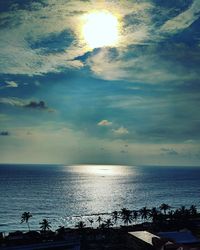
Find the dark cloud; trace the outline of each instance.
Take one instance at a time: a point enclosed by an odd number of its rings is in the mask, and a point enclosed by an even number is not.
[[[32,101],[26,105],[24,105],[25,108],[40,109],[48,109],[48,108],[45,103],[44,101],[38,101],[40,102],[34,101]]]
[[[0,131],[0,136],[9,136],[11,134],[7,131]]]
[[[46,105],[45,101],[42,100],[38,101],[28,101],[23,99],[12,97],[5,98],[7,97],[3,98],[0,98],[0,104],[9,105],[16,107],[27,108],[41,110],[45,110],[49,112],[54,112],[55,110],[50,108]]]

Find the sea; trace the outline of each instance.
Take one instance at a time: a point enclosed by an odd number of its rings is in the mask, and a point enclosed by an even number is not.
[[[138,210],[145,206],[149,208],[155,207],[159,207],[162,203],[166,203],[174,209],[184,206],[189,207],[194,204],[200,210],[200,167],[135,166],[91,165],[65,166],[66,165],[28,165],[0,164],[0,232],[12,232],[17,230],[28,231],[27,224],[21,224],[21,216],[23,212],[30,212],[32,216],[29,221],[31,229],[36,230],[40,229],[40,223],[43,219],[47,219],[54,230],[60,226],[73,227],[82,219],[89,227],[89,219],[93,219],[95,225],[98,214],[105,219],[109,216],[108,214],[115,210],[119,211],[123,208],[134,210]]]

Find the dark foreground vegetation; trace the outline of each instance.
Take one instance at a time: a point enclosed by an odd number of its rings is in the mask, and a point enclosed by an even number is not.
[[[107,218],[104,218],[103,214],[97,214],[90,217],[85,215],[86,221],[80,220],[75,226],[75,228],[60,227],[54,231],[51,230],[51,224],[47,219],[43,219],[39,224],[38,232],[30,229],[30,221],[33,217],[30,212],[24,212],[21,217],[21,223],[27,223],[28,232],[24,232],[18,231],[10,233],[7,235],[0,233],[0,248],[5,249],[12,246],[20,246],[34,244],[47,244],[45,249],[116,249],[135,249],[129,245],[126,240],[128,232],[147,230],[153,233],[164,231],[177,231],[183,229],[190,230],[195,236],[200,237],[200,214],[194,205],[187,208],[185,206],[175,209],[167,204],[162,204],[159,208],[154,207],[150,209],[144,207],[139,210],[131,210],[124,208],[119,211],[115,211],[105,216]],[[57,248],[56,244],[64,242],[65,246]],[[73,248],[73,244],[81,247]],[[55,244],[54,248],[50,247]]]

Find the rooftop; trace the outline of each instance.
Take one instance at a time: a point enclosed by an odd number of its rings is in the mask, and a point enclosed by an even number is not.
[[[153,246],[152,239],[155,238],[160,239],[160,237],[151,233],[147,231],[137,231],[133,232],[130,232],[128,233],[138,239],[142,240],[142,241],[151,245],[152,246]]]

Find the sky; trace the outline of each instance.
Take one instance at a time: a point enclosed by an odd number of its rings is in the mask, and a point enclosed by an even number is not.
[[[179,0],[173,1],[151,0],[108,1],[50,0],[0,0],[0,163],[7,163],[90,164],[165,165],[200,165],[200,4],[200,0]],[[91,13],[103,13],[114,16],[117,21],[117,40],[110,44],[90,46],[84,34],[83,30]],[[99,42],[113,32],[105,31],[110,24],[102,19],[103,27],[94,27],[96,33],[89,32],[90,39],[96,37]]]

